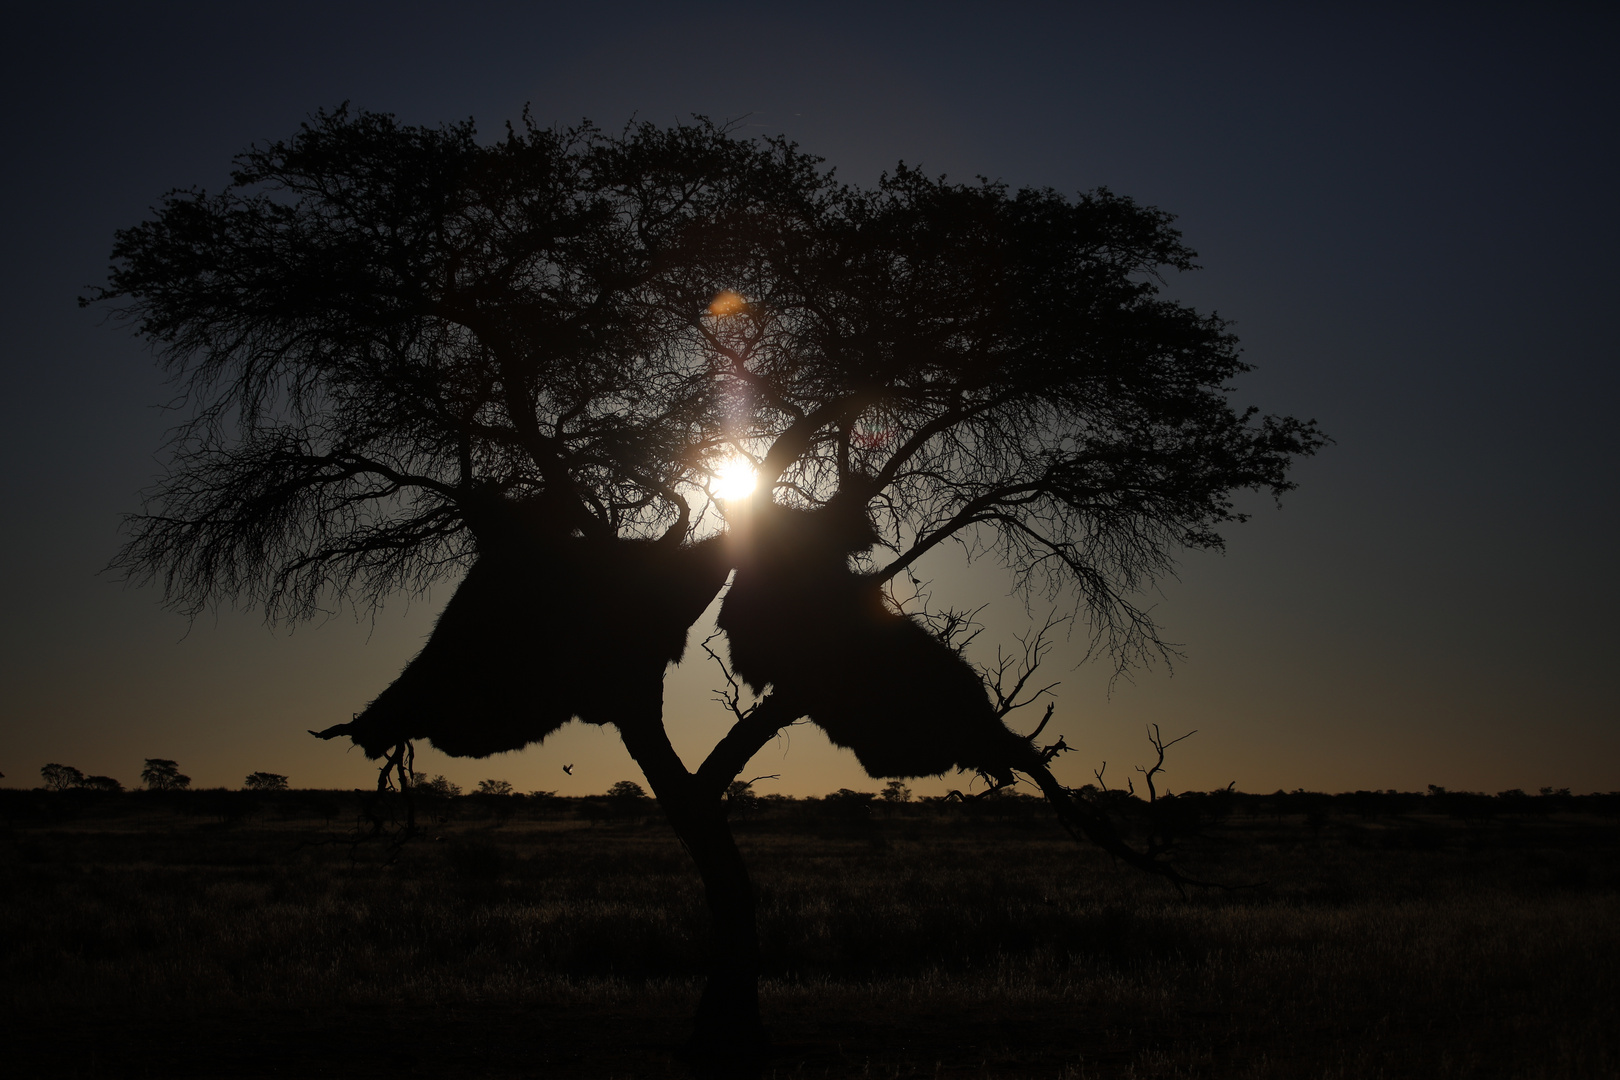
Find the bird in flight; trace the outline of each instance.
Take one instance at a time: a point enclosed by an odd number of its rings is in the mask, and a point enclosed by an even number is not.
[[[572,775],[574,766],[571,764],[566,764],[562,767],[565,774]]]

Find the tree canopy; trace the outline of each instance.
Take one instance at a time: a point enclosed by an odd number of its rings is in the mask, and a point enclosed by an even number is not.
[[[150,791],[180,791],[189,788],[191,781],[190,777],[179,772],[178,763],[171,759],[145,759],[141,775],[141,779]]]
[[[1288,490],[1288,464],[1322,443],[1314,425],[1233,408],[1230,381],[1247,368],[1225,323],[1163,297],[1160,276],[1194,266],[1168,215],[1103,190],[1072,196],[993,183],[956,184],[901,166],[869,190],[839,183],[812,158],[780,140],[747,141],[704,119],[672,128],[544,130],[525,123],[486,145],[469,122],[428,129],[345,109],[316,115],[293,137],[246,151],[224,192],[173,191],[146,222],[118,234],[107,286],[96,292],[157,347],[190,405],[169,446],[169,463],[115,564],[137,580],[160,579],[171,604],[192,613],[217,600],[259,603],[275,618],[302,618],[343,599],[367,603],[455,572],[523,524],[557,536],[702,538],[720,529],[715,478],[737,454],[759,465],[762,497],[808,508],[844,491],[870,508],[883,546],[869,567],[881,581],[948,539],[995,552],[1029,589],[1074,594],[1115,656],[1133,663],[1160,646],[1151,621],[1131,598],[1185,547],[1219,547],[1235,489]]]

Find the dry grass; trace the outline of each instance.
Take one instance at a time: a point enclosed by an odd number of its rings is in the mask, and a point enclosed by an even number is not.
[[[1620,1071],[1620,869],[1613,821],[1575,816],[1469,825],[1441,819],[1299,821],[1241,817],[1187,854],[1230,880],[1267,881],[1263,888],[1185,898],[1071,843],[1043,822],[977,821],[918,812],[869,824],[769,818],[738,829],[759,883],[766,976],[762,1001],[781,1050],[771,1068],[778,1077],[1616,1077]],[[10,1076],[681,1076],[671,1057],[697,993],[705,924],[701,894],[683,853],[659,822],[599,827],[565,818],[449,821],[388,865],[382,845],[334,844],[327,824],[284,799],[281,813],[228,824],[149,805],[55,821],[17,813],[0,842],[0,1004]]]

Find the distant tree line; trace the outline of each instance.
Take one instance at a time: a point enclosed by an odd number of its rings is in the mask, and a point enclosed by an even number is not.
[[[1292,816],[1330,813],[1368,818],[1423,813],[1440,813],[1461,818],[1563,812],[1620,813],[1620,791],[1574,794],[1570,788],[1545,786],[1532,793],[1516,788],[1494,793],[1456,791],[1431,783],[1424,792],[1376,789],[1337,793],[1281,789],[1269,794],[1242,792],[1230,787],[1207,792],[1159,793],[1149,800],[1132,789],[1110,789],[1088,784],[1077,790],[1127,812],[1133,807],[1144,808],[1155,802],[1214,822],[1229,816]],[[1039,806],[1040,797],[1007,789],[973,795],[954,791],[944,796],[917,796],[901,780],[890,781],[878,792],[843,788],[820,797],[757,793],[753,781],[737,780],[728,785],[727,801],[732,817],[755,815],[770,807],[825,805],[843,811],[850,807],[895,809],[909,805],[915,812],[956,802],[987,814],[1015,813],[1022,803]],[[412,774],[412,790],[418,794],[437,799],[467,798],[562,805],[603,799],[627,802],[654,801],[640,783],[620,779],[596,796],[560,796],[553,790],[520,791],[509,779],[485,778],[469,793],[442,775]],[[39,770],[44,791],[125,792],[124,785],[111,776],[89,775],[70,765],[49,762]],[[173,759],[146,758],[140,776],[146,791],[190,792],[192,782]],[[241,789],[250,792],[288,792],[290,779],[284,774],[256,771],[245,776]]]
[[[126,791],[75,782],[75,772],[67,766],[49,773],[54,785],[28,791],[0,789],[0,821],[57,820],[86,813],[139,814],[151,809],[230,825],[268,816],[282,821],[324,819],[327,827],[354,828],[357,835],[377,835],[374,824],[406,809],[398,800],[413,799],[419,819],[443,828],[451,823],[500,827],[514,820],[545,820],[611,828],[644,827],[662,816],[662,807],[637,781],[618,781],[601,794],[565,797],[547,789],[521,793],[508,781],[487,779],[468,792],[441,776],[425,777],[406,794],[398,791],[291,789],[280,786],[280,774],[268,774],[240,790],[176,787]],[[1105,807],[1122,834],[1169,849],[1224,828],[1299,831],[1356,844],[1429,850],[1485,827],[1516,829],[1535,822],[1573,824],[1586,815],[1620,819],[1620,792],[1577,794],[1558,787],[1531,793],[1513,789],[1495,794],[1456,792],[1436,786],[1424,791],[1366,790],[1331,794],[1300,789],[1263,794],[1224,789],[1142,797],[1128,790],[1094,790],[1089,796]],[[907,797],[904,784],[875,791],[843,788],[815,798],[755,792],[750,781],[734,781],[722,808],[733,827],[789,833],[828,831],[858,837],[897,822],[951,821],[994,828],[1039,829],[1051,826],[1040,797],[1008,790]]]
[[[123,784],[113,777],[92,775],[88,776],[76,767],[59,763],[48,763],[39,769],[44,788],[49,791],[86,790],[116,793],[125,791]],[[148,791],[186,791],[191,789],[191,777],[180,772],[178,763],[174,759],[145,758],[140,775],[142,783]],[[256,770],[244,779],[243,789],[251,791],[283,791],[288,789],[288,776]]]

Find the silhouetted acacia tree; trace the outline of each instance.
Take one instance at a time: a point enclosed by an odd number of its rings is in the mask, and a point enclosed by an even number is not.
[[[247,601],[288,620],[464,574],[423,651],[361,714],[318,734],[350,737],[407,785],[414,738],[472,757],[523,747],[573,719],[616,726],[702,876],[713,916],[714,956],[693,1036],[696,1049],[736,1052],[761,1043],[753,892],[726,822],[726,793],[750,758],[786,725],[808,715],[878,778],[905,778],[967,767],[1009,784],[1017,771],[1036,781],[1067,826],[1146,870],[1176,872],[1119,841],[1099,809],[1055,782],[1047,766],[1057,750],[1010,731],[1003,719],[1029,696],[1023,677],[983,681],[952,644],[961,617],[905,618],[886,597],[886,584],[949,540],[998,556],[1026,590],[1074,598],[1103,650],[1125,667],[1165,651],[1151,620],[1131,599],[1186,547],[1218,548],[1236,489],[1286,491],[1288,465],[1323,442],[1312,424],[1232,409],[1228,383],[1245,369],[1225,325],[1159,295],[1160,274],[1193,266],[1167,215],[1102,190],[1084,195],[948,183],[902,167],[869,190],[842,185],[786,142],[744,140],[703,119],[672,128],[540,130],[526,123],[483,145],[470,122],[431,130],[343,110],[318,115],[292,138],[245,152],[223,193],[171,192],[148,221],[118,234],[108,285],[97,292],[156,346],[192,408],[115,565],[137,581],[161,580],[170,604],[192,614],[217,601]],[[688,629],[734,571],[720,619],[736,674],[760,693],[698,768],[686,768],[661,722],[664,668],[683,654]],[[738,461],[758,470],[757,493],[721,497]]]
[[[62,791],[81,786],[85,783],[85,776],[78,768],[57,763],[48,763],[40,769],[41,776],[47,790],[54,791]]]
[[[421,774],[416,774],[411,782],[424,793],[442,798],[456,798],[462,795],[461,787],[440,774],[429,779]]]
[[[188,789],[192,778],[180,773],[177,762],[170,759],[146,759],[140,776],[150,791],[176,791]]]
[[[249,774],[244,780],[243,786],[245,790],[258,791],[284,791],[288,789],[288,776],[260,771]]]

